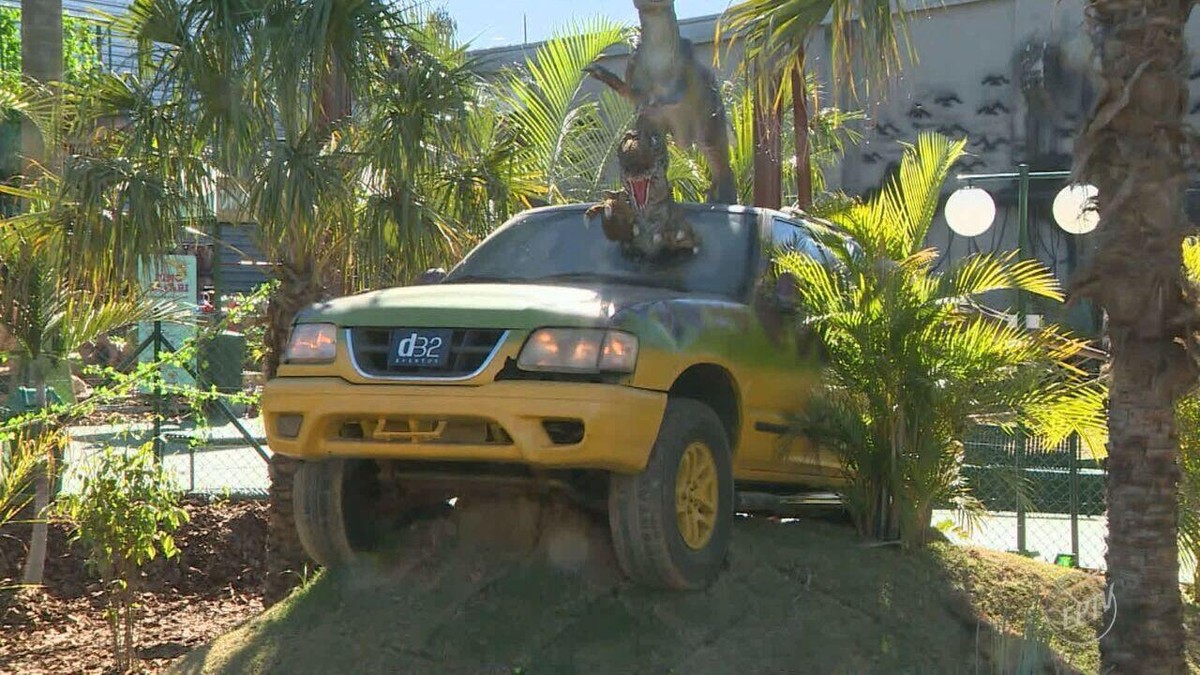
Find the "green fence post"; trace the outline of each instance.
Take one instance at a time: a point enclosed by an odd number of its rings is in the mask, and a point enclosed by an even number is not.
[[[1079,500],[1079,438],[1073,433],[1069,438],[1069,467],[1070,501],[1070,521],[1071,551],[1078,566],[1080,558],[1079,541],[1079,513],[1080,509]]]
[[[1017,544],[1019,553],[1023,555],[1027,552],[1026,539],[1026,512],[1023,494],[1017,494]],[[1021,429],[1017,435],[1014,456],[1018,490],[1021,490],[1024,479],[1023,468],[1023,456],[1025,451],[1026,439],[1025,430]]]

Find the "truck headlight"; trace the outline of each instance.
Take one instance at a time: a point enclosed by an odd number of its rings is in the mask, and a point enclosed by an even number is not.
[[[316,324],[298,324],[293,328],[285,355],[285,361],[289,363],[325,363],[333,361],[336,355],[336,326],[332,324],[318,323]]]
[[[633,371],[637,361],[638,341],[635,335],[621,331],[598,329],[570,329],[544,328],[536,331],[529,337],[521,351],[518,360],[518,367],[524,370],[574,372],[582,373],[615,372],[629,373]]]

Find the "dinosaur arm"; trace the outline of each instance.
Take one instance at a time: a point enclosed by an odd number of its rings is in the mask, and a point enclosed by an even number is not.
[[[632,101],[634,97],[629,84],[614,73],[606,68],[598,64],[590,64],[582,70],[587,73],[599,81],[612,89],[621,96]]]

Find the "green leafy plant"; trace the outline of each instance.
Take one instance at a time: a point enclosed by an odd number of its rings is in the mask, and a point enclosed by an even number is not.
[[[266,311],[267,303],[272,293],[276,291],[278,281],[269,281],[261,284],[249,293],[240,293],[227,296],[222,302],[225,315],[223,324],[225,329],[238,332],[245,336],[247,349],[246,359],[243,366],[250,369],[260,370],[265,353]]]
[[[62,496],[56,504],[56,511],[72,525],[72,541],[80,543],[87,552],[87,564],[99,577],[109,597],[106,615],[111,631],[113,650],[117,668],[124,673],[135,662],[136,585],[140,568],[160,555],[170,559],[178,553],[171,533],[188,519],[187,513],[179,504],[179,497],[167,472],[156,462],[148,444],[133,452],[108,447],[86,468],[80,493]]]
[[[973,425],[986,424],[1043,437],[1050,446],[1077,432],[1094,454],[1103,447],[1105,389],[1072,361],[1085,345],[1053,327],[1030,331],[1011,325],[982,301],[998,292],[1023,292],[1061,301],[1062,296],[1052,273],[1039,262],[1008,255],[977,254],[950,263],[944,272],[935,271],[939,253],[923,244],[937,209],[942,184],[965,145],[936,134],[926,134],[906,149],[898,174],[872,200],[851,202],[829,212],[829,229],[817,233],[831,260],[821,261],[796,251],[782,257],[780,270],[795,277],[801,311],[799,331],[814,337],[829,363],[827,389],[795,428],[839,453],[848,478],[847,500],[862,534],[918,547],[926,544],[934,503],[951,503],[967,513],[982,510],[960,471],[964,436]]]

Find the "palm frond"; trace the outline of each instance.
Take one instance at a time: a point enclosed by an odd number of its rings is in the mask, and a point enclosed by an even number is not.
[[[949,301],[966,301],[989,292],[1001,290],[1019,290],[1058,301],[1063,301],[1061,286],[1051,271],[1038,261],[1032,259],[1016,261],[1016,252],[1011,252],[1000,256],[981,254],[968,256],[955,261],[947,272],[940,277],[936,292],[939,297]]]
[[[740,37],[743,42],[742,64],[771,64],[771,72],[777,74],[775,87],[779,92],[786,88],[792,72],[803,69],[803,51],[809,39],[828,17],[831,52],[833,59],[831,72],[835,89],[845,83],[853,94],[858,86],[881,81],[898,71],[905,59],[916,60],[910,45],[905,11],[894,12],[890,0],[745,0],[728,8],[717,27],[715,43],[720,44],[729,37]]]
[[[526,63],[526,69],[508,74],[504,102],[512,109],[511,116],[518,136],[524,144],[518,160],[529,174],[536,175],[543,188],[541,198],[553,203],[574,199],[578,190],[590,188],[616,140],[605,134],[605,125],[600,121],[598,99],[583,91],[585,75],[583,68],[595,62],[607,48],[628,39],[628,29],[622,25],[599,18],[576,23],[543,44]]]

